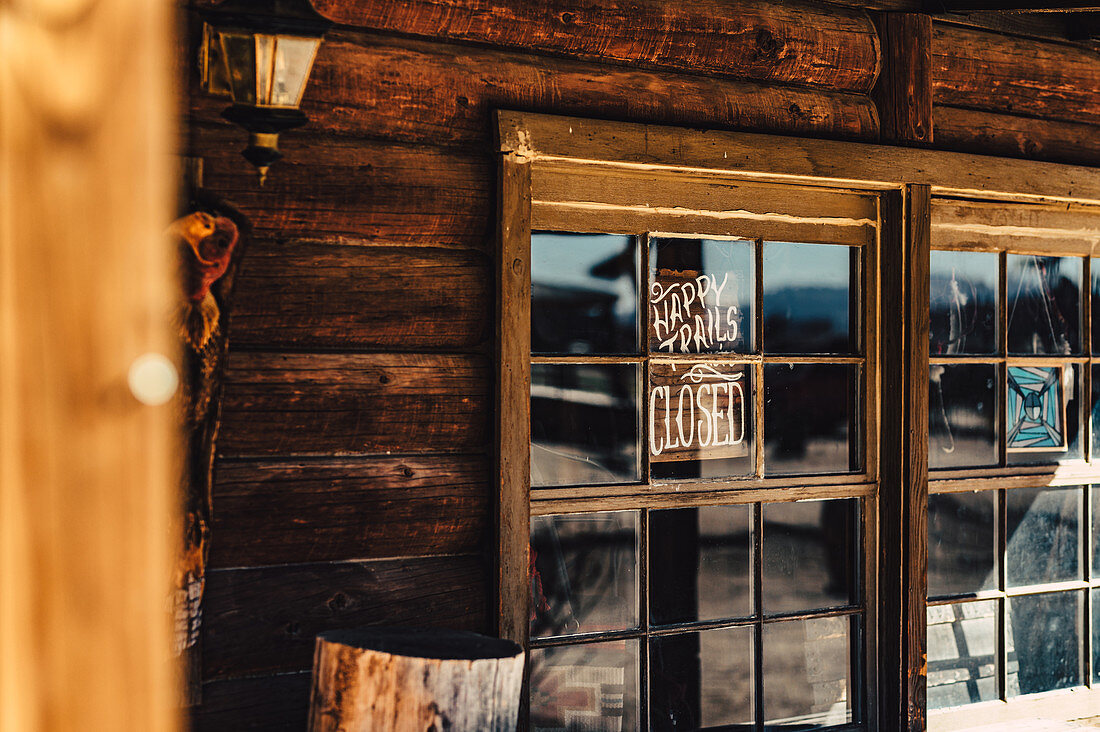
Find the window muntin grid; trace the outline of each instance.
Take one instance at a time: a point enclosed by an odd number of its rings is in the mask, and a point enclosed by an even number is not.
[[[873,383],[866,354],[868,314],[874,306],[872,281],[871,247],[774,242],[776,255],[803,260],[817,249],[830,260],[841,254],[838,278],[844,280],[843,297],[833,302],[833,312],[843,309],[843,317],[833,316],[848,331],[840,341],[835,335],[819,340],[837,353],[816,353],[823,348],[798,349],[789,337],[772,339],[784,345],[772,354],[767,334],[783,322],[776,318],[765,322],[765,313],[777,311],[773,303],[786,294],[796,327],[814,308],[812,274],[801,283],[811,297],[794,285],[769,288],[768,263],[771,243],[760,239],[712,239],[699,241],[700,249],[736,248],[740,262],[750,264],[735,300],[742,321],[752,325],[727,342],[697,336],[708,332],[706,324],[670,350],[649,338],[653,319],[660,316],[649,307],[642,308],[637,326],[639,353],[632,348],[623,353],[532,353],[532,370],[550,367],[581,368],[638,368],[643,397],[633,410],[644,441],[654,438],[646,410],[653,407],[644,396],[658,373],[670,366],[685,372],[702,363],[744,371],[745,417],[744,437],[750,451],[740,459],[682,461],[683,472],[667,471],[649,448],[641,464],[641,479],[603,487],[581,480],[551,484],[533,479],[532,564],[534,571],[532,590],[533,621],[531,642],[533,670],[557,649],[591,647],[600,658],[620,658],[624,705],[629,703],[631,688],[636,688],[640,728],[662,728],[654,717],[669,712],[659,672],[670,655],[690,639],[751,637],[751,659],[740,666],[751,679],[751,721],[711,714],[714,721],[758,730],[764,724],[858,724],[866,718],[864,702],[867,612],[863,547],[866,535],[863,518],[865,500],[857,498],[789,504],[758,501],[746,504],[731,492],[715,498],[715,508],[741,509],[752,515],[747,552],[752,566],[745,584],[750,607],[697,619],[670,619],[665,623],[652,613],[655,595],[664,589],[653,584],[652,556],[653,526],[665,513],[692,512],[696,509],[660,507],[678,505],[653,492],[697,486],[729,491],[741,483],[774,489],[775,500],[785,500],[790,487],[810,483],[835,483],[838,495],[862,495],[864,490],[845,491],[844,482],[866,485],[872,439],[868,439],[867,394]],[[574,496],[590,496],[597,490],[600,495],[645,496],[639,510],[572,514],[584,520],[615,514],[636,516],[637,622],[606,623],[599,628],[580,620],[547,625],[539,617],[540,610],[552,605],[545,592],[548,583],[539,563],[547,561],[547,547],[538,548],[545,526],[570,515],[534,510],[538,500],[548,494],[563,502]],[[780,585],[786,552],[764,548],[782,534],[765,530],[765,516],[784,506],[821,507],[829,526],[843,526],[851,555],[838,563],[847,568],[850,585],[843,601],[822,599],[805,606],[768,599],[769,589]],[[775,658],[763,651],[769,638],[784,639],[784,630],[798,627],[807,633],[840,622],[848,630],[828,632],[819,639],[820,652],[836,655],[843,646],[844,678],[829,681],[842,693],[843,710],[815,711],[787,707],[768,690],[779,687]],[[802,418],[802,435],[784,436],[789,444],[770,446],[766,437],[797,417],[788,403],[799,399],[807,404],[805,383],[842,385],[829,391],[832,398],[820,412],[844,410],[843,445],[825,460],[799,460],[799,455],[814,438],[814,430],[828,434],[831,425],[811,408]],[[617,258],[620,271],[648,272],[641,287],[652,288],[660,265],[658,249],[691,243],[691,237],[642,236],[635,237],[641,257],[632,257],[625,247]],[[797,587],[802,596],[822,598],[837,590],[827,582]],[[532,681],[532,704],[537,704],[545,690]],[[532,436],[537,440],[536,407],[532,406]],[[716,298],[705,303],[712,307],[730,305]],[[620,557],[611,563],[620,566],[626,545],[620,541]],[[852,519],[837,524],[837,510]],[[541,320],[532,304],[532,324]],[[533,263],[533,290],[539,286]],[[532,712],[532,724],[538,729],[538,715]],[[532,399],[539,382],[532,378]],[[619,421],[626,426],[631,421],[623,414]],[[533,452],[532,477],[538,470]],[[639,297],[639,302],[653,304],[650,298]],[[632,605],[620,597],[620,607]],[[740,506],[717,506],[736,501]],[[560,239],[564,233],[545,234]],[[714,277],[712,287],[722,284]]]

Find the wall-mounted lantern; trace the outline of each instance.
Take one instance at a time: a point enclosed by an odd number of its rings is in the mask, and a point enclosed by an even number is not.
[[[306,124],[308,118],[299,108],[318,49],[331,22],[319,14],[308,0],[227,0],[216,7],[203,11],[204,29],[202,56],[203,87],[208,93],[231,98],[234,103],[221,114],[250,133],[249,146],[241,152],[259,171],[260,185],[264,183],[269,167],[283,156],[278,149],[278,133]]]

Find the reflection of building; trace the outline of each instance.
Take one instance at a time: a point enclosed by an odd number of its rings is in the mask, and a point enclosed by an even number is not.
[[[607,334],[621,331],[615,317],[615,306],[617,295],[600,290],[554,285],[532,282],[532,297],[546,306],[532,311],[531,336],[534,350],[557,353],[585,353],[605,351],[618,345],[607,341]]]

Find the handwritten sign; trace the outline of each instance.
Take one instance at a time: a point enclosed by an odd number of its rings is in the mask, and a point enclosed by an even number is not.
[[[656,462],[745,457],[749,454],[746,439],[746,406],[747,379],[744,365],[700,362],[690,364],[654,361],[650,367],[649,416],[649,448],[651,461]]]
[[[739,290],[743,285],[737,275],[729,272],[705,273],[698,271],[659,269],[650,285],[650,350],[672,353],[696,353],[745,351],[746,338],[744,314],[738,306]]]

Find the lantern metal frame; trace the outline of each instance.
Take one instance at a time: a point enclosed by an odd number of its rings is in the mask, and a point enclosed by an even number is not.
[[[309,0],[227,0],[219,5],[199,12],[204,23],[200,65],[203,89],[213,95],[231,98],[233,103],[221,113],[223,117],[249,131],[249,144],[241,154],[258,169],[261,186],[265,182],[270,166],[283,157],[278,147],[278,137],[281,132],[301,126],[308,122],[308,116],[299,109],[320,44],[332,23],[317,12]],[[291,44],[312,43],[312,50],[289,61],[279,47],[280,42]],[[283,76],[294,82],[289,86],[279,85],[294,92],[292,100],[274,98],[279,81],[280,61],[284,63]],[[230,39],[236,43],[232,50],[227,46]]]

